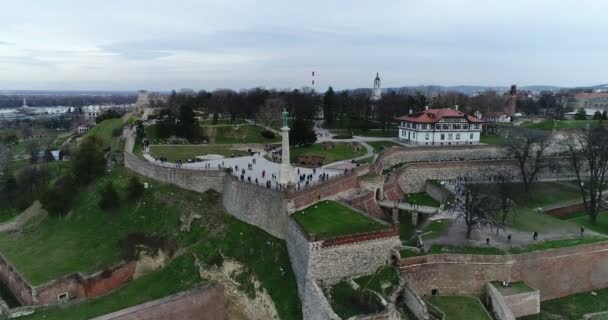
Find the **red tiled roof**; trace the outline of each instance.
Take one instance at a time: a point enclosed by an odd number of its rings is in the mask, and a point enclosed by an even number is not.
[[[596,92],[592,93],[577,93],[575,96],[576,99],[589,99],[604,98],[608,98],[608,92]]]
[[[444,118],[462,118],[466,116],[466,118],[469,122],[476,123],[482,123],[485,122],[471,115],[466,114],[462,111],[448,108],[444,108],[442,109],[432,109],[426,110],[410,115],[397,118],[395,119],[402,121],[407,121],[419,123],[435,123],[439,121]]]

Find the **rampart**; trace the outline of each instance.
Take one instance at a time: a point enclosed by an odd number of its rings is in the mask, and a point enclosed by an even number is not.
[[[330,198],[347,191],[359,187],[359,184],[357,171],[353,171],[341,176],[329,179],[329,180],[323,183],[299,190],[288,190],[288,198],[290,202],[290,213],[306,207],[315,203],[321,200]]]
[[[226,175],[224,179],[222,200],[224,207],[228,213],[242,221],[259,227],[276,237],[284,240],[286,232],[288,216],[286,192],[273,190],[245,182],[238,181],[236,177]]]
[[[225,310],[225,303],[224,288],[218,284],[205,284],[193,289],[131,307],[102,316],[94,318],[93,320],[161,320],[168,319],[197,320],[221,320],[226,319]]]
[[[22,305],[40,305],[55,304],[81,298],[91,298],[101,295],[119,287],[131,280],[135,271],[135,261],[125,263],[121,263],[109,269],[90,275],[85,275],[81,273],[74,273],[48,282],[38,286],[32,286],[9,262],[4,256],[0,255],[0,280],[5,283]]]
[[[228,174],[224,171],[216,170],[200,170],[172,167],[155,164],[145,160],[140,159],[131,153],[125,152],[124,155],[125,167],[143,176],[163,182],[173,184],[181,188],[199,192],[203,192],[212,189],[218,192],[223,192],[224,178]]]
[[[408,283],[414,290],[423,295],[430,295],[433,289],[437,289],[440,294],[477,294],[482,293],[486,283],[493,281],[522,281],[539,290],[541,295],[541,301],[553,299],[577,293],[590,291],[608,287],[608,242],[601,242],[592,244],[512,255],[476,255],[448,254],[430,255],[401,259],[400,264],[401,273]]]
[[[374,171],[379,174],[384,170],[400,164],[408,163],[423,162],[452,161],[480,160],[495,159],[502,159],[507,157],[504,149],[499,147],[486,145],[462,145],[464,146],[420,147],[414,147],[390,148],[383,150],[374,163]]]

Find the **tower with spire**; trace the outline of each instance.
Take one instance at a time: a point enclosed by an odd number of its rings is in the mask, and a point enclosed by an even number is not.
[[[375,102],[381,99],[381,81],[379,77],[379,74],[377,73],[375,78],[373,87],[371,100]]]

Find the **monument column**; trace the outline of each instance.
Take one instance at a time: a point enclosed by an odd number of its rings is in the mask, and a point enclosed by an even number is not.
[[[280,184],[286,186],[294,182],[293,177],[293,171],[290,163],[289,142],[289,132],[290,128],[288,126],[288,112],[284,109],[283,114],[282,112],[283,125],[281,129],[282,133],[282,161],[280,170],[279,181]]]

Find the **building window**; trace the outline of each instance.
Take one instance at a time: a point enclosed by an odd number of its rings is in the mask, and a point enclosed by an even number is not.
[[[425,140],[429,140],[429,138],[430,134],[428,133],[426,133],[425,136]]]
[[[440,136],[441,141],[442,140],[445,140],[445,134],[442,133]]]
[[[412,134],[412,139],[416,139],[416,134],[414,131]]]
[[[448,135],[448,140],[452,140],[453,139],[453,135],[454,134],[450,133]]]
[[[443,128],[444,130],[448,130],[449,129],[449,125],[447,124],[443,124]]]
[[[432,129],[432,125],[431,124],[427,124],[427,129],[430,129],[428,130]]]
[[[474,140],[473,139],[474,134],[472,133],[470,133],[470,140]]]
[[[58,301],[60,302],[64,302],[68,300],[69,299],[69,295],[68,292],[66,292],[59,294],[57,297]]]
[[[456,140],[460,140],[460,133],[456,133]]]

